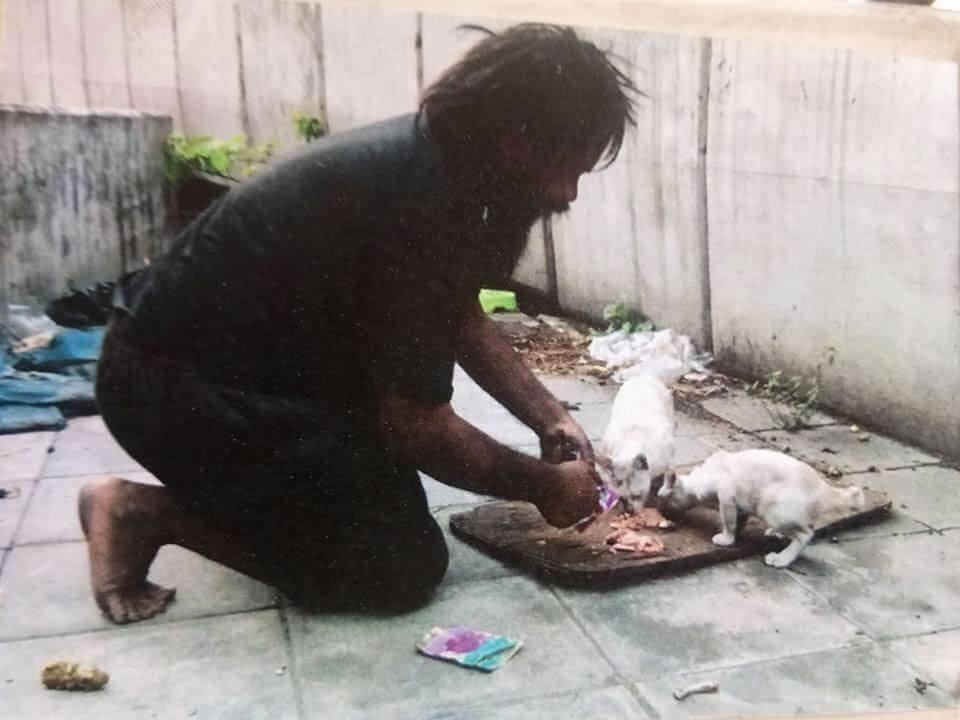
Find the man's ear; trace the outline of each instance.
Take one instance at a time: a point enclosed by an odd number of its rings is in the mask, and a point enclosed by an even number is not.
[[[641,453],[634,458],[633,464],[635,469],[640,470],[649,470],[648,462],[645,454]]]
[[[609,472],[613,472],[613,464],[612,459],[604,455],[598,454],[595,456],[596,464],[605,470]]]

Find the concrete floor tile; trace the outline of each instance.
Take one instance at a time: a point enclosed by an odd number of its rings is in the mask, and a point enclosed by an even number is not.
[[[20,523],[34,489],[35,482],[31,480],[11,481],[4,480],[0,483],[0,487],[9,494],[0,501],[0,548],[8,547],[12,544],[14,536]]]
[[[594,378],[575,376],[559,376],[539,375],[539,379],[558,400],[576,404],[611,404],[620,386],[612,382],[602,384]]]
[[[776,444],[760,436],[738,431],[721,431],[700,435],[698,439],[716,450],[724,450],[733,452],[751,449],[772,449],[782,451],[784,443]]]
[[[427,716],[431,720],[529,720],[533,718],[555,718],[559,720],[588,718],[592,720],[644,720],[649,717],[633,697],[627,688],[617,686],[601,689],[520,701],[506,705],[490,704],[479,707],[460,709]],[[463,701],[469,703],[469,697]]]
[[[515,569],[476,549],[467,543],[455,537],[450,530],[449,521],[452,515],[470,510],[472,506],[449,507],[433,514],[443,530],[450,555],[449,565],[444,581],[444,585],[481,580],[487,580],[511,576],[518,574]]]
[[[716,449],[698,438],[689,436],[676,436],[675,441],[676,448],[674,459],[674,465],[679,466],[697,464],[702,462],[713,453]]]
[[[421,473],[420,476],[422,484],[426,493],[429,506],[433,509],[456,505],[470,504],[483,501],[486,497],[442,483],[428,476]]]
[[[466,703],[479,707],[492,702],[504,704],[561,691],[573,692],[597,688],[612,683],[612,672],[550,592],[536,582],[520,577],[444,586],[434,603],[408,615],[385,617],[350,615],[311,616],[291,611],[290,631],[302,683],[306,717],[365,718],[422,718],[457,712]],[[426,657],[415,652],[415,644],[434,626],[462,625],[504,634],[523,640],[524,648],[506,665],[490,675]]]
[[[853,541],[871,538],[881,538],[932,532],[929,527],[908,516],[904,511],[899,509],[896,504],[887,517],[880,521],[848,529],[837,533],[836,538],[841,542]],[[860,476],[852,476],[848,479],[855,484],[859,482]]]
[[[949,705],[949,697],[933,689],[921,695],[913,687],[913,672],[884,649],[873,644],[858,647],[841,649],[758,663],[716,671],[665,677],[638,683],[637,688],[665,720],[676,718],[775,716],[790,716],[804,714],[838,714],[892,711],[945,707]],[[719,682],[718,693],[692,696],[679,703],[672,696],[673,690],[706,681]]]
[[[4,483],[36,479],[47,459],[49,449],[54,441],[56,433],[52,432],[33,432],[0,436],[0,476]]]
[[[677,436],[707,436],[733,432],[737,430],[718,420],[688,414],[678,409],[676,413],[677,428],[676,432]]]
[[[726,396],[706,399],[702,405],[707,411],[747,431],[775,430],[783,428],[783,417],[790,418],[790,409],[785,405],[755,397],[741,390],[730,390]],[[808,422],[812,427],[837,423],[836,419],[822,412],[814,411]]]
[[[907,516],[938,529],[960,526],[960,472],[946,467],[929,466],[857,476],[849,479],[857,484],[885,492],[890,496],[894,507]]]
[[[517,446],[538,443],[538,438],[536,434],[508,412],[505,408],[499,407],[487,411],[459,410],[454,402],[454,408],[462,418],[500,443],[510,446]]]
[[[80,632],[115,627],[102,616],[93,599],[89,585],[87,549],[84,542],[17,547],[10,551],[0,577],[0,641]],[[151,625],[190,618],[258,609],[274,605],[276,593],[272,589],[180,548],[166,547],[161,550],[149,579],[159,584],[178,587],[178,597],[165,614],[144,623]]]
[[[77,514],[77,498],[80,490],[86,483],[104,476],[98,475],[57,478],[45,478],[37,482],[36,488],[15,541],[17,545],[84,540]],[[150,484],[157,484],[151,475],[145,472],[133,472],[122,475],[128,480]]]
[[[908,662],[917,672],[921,680],[935,683],[940,690],[949,695],[956,701],[960,701],[960,629],[946,632],[915,637],[891,642],[888,647],[894,654]]]
[[[796,580],[829,601],[831,605],[876,638],[894,638],[960,627],[960,571],[960,537],[921,534],[897,537],[869,539],[836,544],[817,543],[809,547],[794,565],[805,575],[795,575]]]
[[[66,429],[60,432],[54,444],[54,450],[43,469],[43,477],[56,477],[76,475],[107,474],[120,474],[144,470],[120,447],[109,433],[100,416],[72,419]]]
[[[277,611],[261,612],[168,624],[162,627],[132,626],[102,632],[8,643],[0,647],[0,717],[84,720],[208,719],[213,720],[294,720],[297,716],[290,672],[277,675],[276,670],[290,664]],[[103,691],[87,693],[46,691],[39,681],[41,670],[47,662],[60,659],[96,665],[109,673],[111,679]]]
[[[608,402],[603,404],[588,404],[582,405],[577,409],[571,411],[571,415],[574,420],[578,422],[590,439],[596,441],[602,438],[605,432],[610,419],[611,406]]]
[[[857,433],[851,431],[847,425],[815,428],[791,433],[783,431],[771,431],[758,434],[778,446],[785,444],[790,446],[794,455],[808,462],[819,462],[837,467],[845,473],[866,471],[871,465],[881,469],[887,469],[938,462],[938,458],[879,435],[870,434],[869,442],[859,442]]]
[[[561,597],[627,680],[636,681],[654,676],[769,659],[800,653],[840,647],[856,639],[857,629],[827,605],[803,589],[783,572],[768,568],[757,558],[611,591],[561,590]]]

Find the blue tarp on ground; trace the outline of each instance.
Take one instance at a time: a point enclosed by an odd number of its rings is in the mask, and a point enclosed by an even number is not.
[[[85,329],[59,328],[47,346],[16,354],[10,347],[4,349],[0,358],[0,434],[40,430],[61,429],[66,425],[66,417],[96,413],[94,389],[95,364],[99,356],[105,328],[96,327]]]

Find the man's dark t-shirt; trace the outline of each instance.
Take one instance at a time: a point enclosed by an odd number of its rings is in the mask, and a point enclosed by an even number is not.
[[[313,142],[236,188],[214,204],[176,240],[169,252],[123,284],[119,305],[132,319],[132,336],[143,349],[192,365],[213,384],[293,398],[311,398],[338,424],[346,412],[366,414],[376,396],[391,392],[429,404],[447,402],[451,396],[455,333],[468,305],[475,302],[481,285],[501,281],[512,271],[537,212],[515,187],[497,183],[443,155],[420,116],[409,115]]]

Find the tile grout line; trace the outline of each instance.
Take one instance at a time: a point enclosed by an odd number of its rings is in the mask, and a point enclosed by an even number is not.
[[[169,620],[160,620],[151,623],[147,620],[140,623],[112,624],[105,627],[88,628],[79,630],[46,634],[27,635],[22,637],[0,638],[0,646],[23,642],[76,637],[83,635],[125,631],[139,632],[157,628],[181,625],[196,621],[235,617],[278,609],[277,605],[265,605],[251,608],[222,612],[216,612]]]
[[[944,468],[946,467],[941,460],[936,462],[920,462],[913,464],[907,465],[886,467],[882,468],[878,471],[864,470],[853,470],[844,472],[844,476],[879,475],[885,472],[900,472],[908,470],[912,470],[937,467]]]
[[[681,671],[673,675],[665,675],[655,676],[659,679],[666,679],[670,677],[677,677],[682,678],[714,673],[722,673],[751,668],[761,665],[814,657],[820,655],[875,647],[888,650],[885,646],[885,641],[868,637],[866,642],[853,642],[834,647],[823,648],[799,653],[752,660],[745,662],[727,665],[706,666],[699,669]]]
[[[25,501],[10,538],[9,548],[0,555],[0,578],[2,576],[8,557],[15,546],[18,537],[34,499],[40,480],[54,450],[57,441],[60,437],[62,431],[57,430],[44,449],[44,455],[36,474],[30,482],[31,486],[29,494]]]
[[[885,636],[877,641],[885,644],[907,640],[910,640],[956,632],[960,632],[960,625],[935,630],[894,636]]]
[[[286,600],[282,599],[277,608],[281,625],[286,653],[288,658],[290,679],[294,695],[294,702],[297,715],[300,720],[306,720],[305,700],[303,694],[303,685],[298,661],[292,640],[290,621],[287,611]]]
[[[637,689],[636,684],[627,680],[619,671],[616,666],[597,640],[590,634],[585,626],[563,599],[553,584],[546,585],[564,611],[581,633],[609,666],[617,683],[625,688],[631,696],[636,701],[652,720],[661,720],[661,715],[644,695]]]

